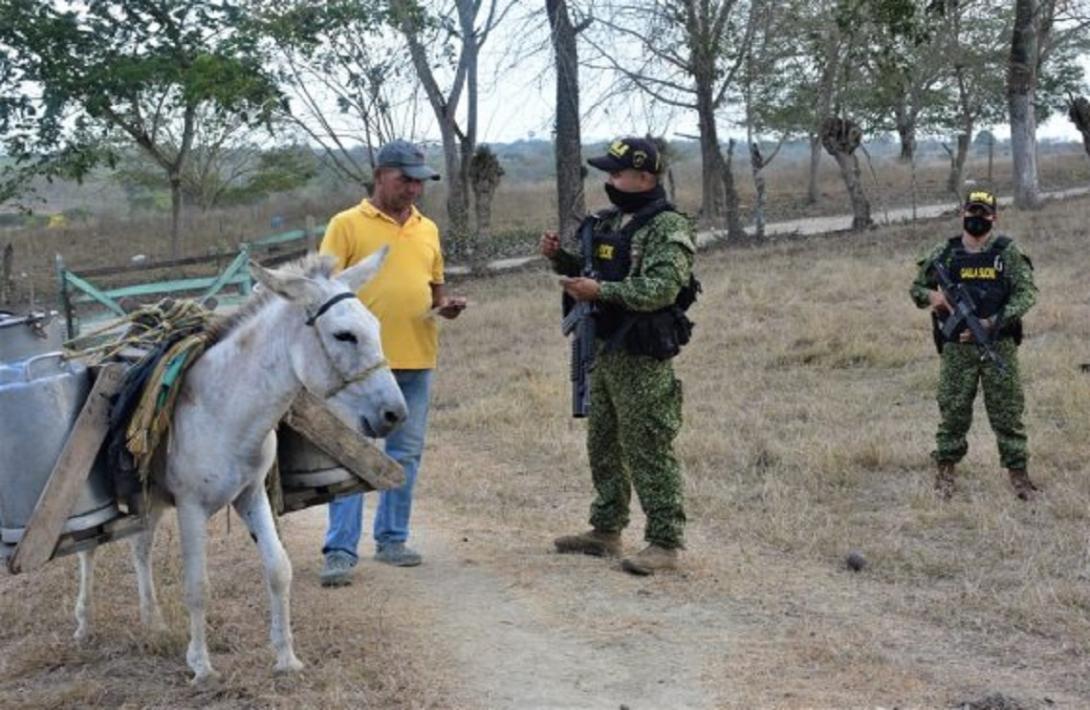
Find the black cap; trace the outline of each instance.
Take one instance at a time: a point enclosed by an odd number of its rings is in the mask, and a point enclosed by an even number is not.
[[[975,209],[982,209],[991,215],[995,215],[997,210],[998,203],[995,195],[987,191],[981,190],[974,190],[969,192],[964,203],[964,210],[969,211]]]
[[[415,180],[440,180],[440,175],[426,164],[424,152],[421,148],[405,140],[395,139],[382,146],[377,155],[377,168],[387,167],[398,168],[407,176]]]
[[[661,161],[657,147],[651,140],[635,137],[624,137],[616,140],[611,143],[605,155],[589,159],[588,163],[594,167],[607,172],[614,172],[626,169],[633,169],[658,174],[662,168]]]

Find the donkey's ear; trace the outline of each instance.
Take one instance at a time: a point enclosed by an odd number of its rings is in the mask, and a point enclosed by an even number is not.
[[[305,306],[317,304],[323,298],[323,292],[321,286],[313,280],[303,276],[265,268],[255,262],[251,261],[249,265],[251,276],[264,287],[289,301]]]
[[[375,276],[381,268],[389,252],[389,246],[385,245],[377,251],[363,260],[338,274],[336,279],[348,286],[354,292],[358,290]]]

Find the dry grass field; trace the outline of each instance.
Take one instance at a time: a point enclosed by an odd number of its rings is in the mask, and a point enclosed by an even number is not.
[[[134,581],[124,544],[101,549],[95,638],[81,647],[71,640],[75,561],[57,561],[38,574],[0,578],[0,707],[403,707],[738,708],[945,707],[992,698],[994,708],[1088,707],[1090,699],[1090,372],[1090,290],[1085,249],[1090,200],[1081,198],[1029,214],[1004,211],[1001,224],[1034,259],[1042,298],[1029,317],[1020,359],[1026,382],[1032,472],[1045,490],[1038,503],[1020,503],[1007,486],[980,403],[961,475],[962,493],[946,504],[932,496],[929,459],[937,412],[934,397],[938,368],[925,316],[906,297],[917,253],[956,230],[953,220],[701,253],[697,268],[705,290],[695,309],[695,340],[676,362],[685,386],[686,425],[677,445],[687,473],[688,547],[682,572],[644,579],[627,576],[613,562],[551,554],[552,536],[584,528],[591,491],[580,422],[569,417],[566,343],[558,332],[559,291],[541,269],[452,285],[472,303],[461,319],[445,324],[429,439],[413,521],[427,563],[416,570],[392,570],[364,560],[355,586],[327,591],[317,585],[323,514],[317,508],[283,518],[283,533],[296,569],[293,603],[297,650],[308,669],[296,678],[273,678],[259,561],[241,525],[219,516],[212,523],[210,647],[225,680],[207,689],[188,686],[176,536],[167,524],[156,565],[170,632],[152,637],[138,628]],[[870,562],[859,574],[846,569],[843,559],[854,548]],[[629,550],[641,545],[642,515],[624,538]]]
[[[55,254],[62,254],[69,268],[77,272],[94,266],[122,265],[138,254],[151,259],[169,258],[169,221],[166,213],[125,213],[123,193],[105,180],[77,189],[71,185],[59,185],[55,199],[38,208],[45,213],[80,207],[89,215],[57,228],[43,227],[0,231],[0,249],[10,242],[15,250],[16,302],[26,302],[32,292],[39,303],[50,303],[56,296]],[[183,255],[235,252],[241,242],[250,242],[277,231],[302,228],[308,215],[319,225],[339,211],[356,204],[363,194],[348,184],[337,188],[279,195],[257,205],[201,212],[195,208],[184,211],[181,244]],[[493,237],[481,243],[478,255],[487,258],[528,254],[541,230],[555,225],[555,187],[550,178],[527,182],[506,181],[500,184],[493,206]],[[842,180],[833,160],[823,155],[818,185],[821,198],[815,205],[806,205],[807,163],[778,158],[765,170],[768,186],[767,220],[771,222],[852,212]],[[873,173],[862,155],[863,181],[876,219],[888,209],[913,205],[912,166],[886,157],[874,159]],[[1040,166],[1041,189],[1052,190],[1090,184],[1090,161],[1079,145],[1069,144],[1060,152],[1043,156]],[[917,204],[957,204],[945,188],[949,162],[943,157],[930,154],[917,161],[915,197]],[[966,177],[1005,195],[1011,192],[1009,156],[997,152],[991,182],[987,181],[987,159],[976,155],[967,165]],[[682,209],[695,216],[700,206],[699,164],[685,160],[676,166],[677,200]],[[747,160],[736,155],[735,178],[745,222],[751,222],[755,196]],[[421,202],[421,209],[445,228],[443,182],[430,187]],[[192,267],[168,273],[145,274],[101,282],[106,285],[206,274],[208,267]],[[601,176],[593,173],[586,181],[588,205],[593,209],[606,206]],[[275,215],[287,221],[278,230],[268,226]]]

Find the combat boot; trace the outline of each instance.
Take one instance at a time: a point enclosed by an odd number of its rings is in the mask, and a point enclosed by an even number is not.
[[[954,474],[955,467],[953,463],[945,462],[940,462],[938,465],[934,485],[935,493],[943,500],[950,500],[956,491],[956,484]]]
[[[607,532],[593,529],[584,533],[559,537],[554,540],[554,544],[558,553],[579,553],[601,557],[615,557],[620,555],[622,551],[622,545],[620,532]]]
[[[1024,501],[1030,501],[1034,499],[1039,490],[1029,477],[1025,468],[1012,468],[1008,470],[1011,483],[1017,497]]]
[[[634,556],[626,558],[621,563],[624,570],[633,574],[646,576],[651,575],[660,570],[675,570],[678,565],[678,550],[674,548],[665,548],[654,544],[650,544]]]

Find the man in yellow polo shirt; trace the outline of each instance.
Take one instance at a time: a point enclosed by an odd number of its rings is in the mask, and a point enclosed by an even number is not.
[[[467,305],[465,299],[444,295],[443,260],[437,226],[416,209],[415,203],[423,192],[425,180],[439,180],[439,175],[425,164],[423,151],[405,140],[393,140],[378,151],[372,195],[353,208],[340,213],[330,221],[319,251],[337,257],[339,268],[347,268],[387,244],[391,248],[380,273],[359,291],[359,298],[380,321],[382,346],[409,408],[408,420],[385,440],[385,452],[404,467],[406,482],[402,488],[381,492],[374,523],[377,560],[397,566],[420,565],[422,556],[407,546],[413,490],[424,446],[431,378],[437,361],[438,335],[435,315],[455,319]],[[324,564],[320,578],[324,587],[351,584],[363,522],[364,496],[358,493],[329,503],[329,524],[323,548]]]

